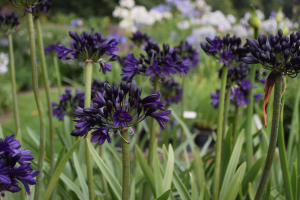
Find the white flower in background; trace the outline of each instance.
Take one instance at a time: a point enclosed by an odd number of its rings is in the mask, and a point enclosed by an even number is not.
[[[210,12],[212,8],[211,7],[210,5],[206,4],[205,0],[196,0],[194,4],[200,12],[207,13],[205,12]]]
[[[201,20],[198,18],[191,18],[190,20],[190,24],[193,25],[200,25],[201,24]]]
[[[135,5],[135,1],[133,0],[120,0],[119,3],[121,7],[125,7],[129,8],[129,9],[134,7]]]
[[[150,10],[149,15],[152,17],[157,21],[161,21],[163,17],[163,14],[159,12],[154,10]]]
[[[193,29],[192,32],[192,34],[190,36],[186,37],[186,41],[190,44],[192,45],[192,44],[196,46],[194,47],[200,48],[200,42],[205,40],[206,37],[213,38],[216,36],[217,32],[215,28],[211,26],[205,26],[207,27],[202,27],[197,29]]]
[[[218,30],[222,32],[225,32],[231,30],[231,24],[224,14],[220,11],[217,11],[209,13],[203,15],[200,20],[202,25],[209,25],[217,27]]]
[[[171,19],[173,16],[171,12],[163,12],[162,15],[163,13],[163,18],[167,19]]]
[[[228,14],[227,17],[228,21],[232,24],[236,23],[236,19],[232,14]]]
[[[129,19],[123,19],[119,24],[120,28],[127,30],[131,32],[136,32],[137,30],[136,25],[135,27],[134,21],[133,21]]]
[[[8,67],[7,66],[9,62],[9,58],[7,54],[3,53],[0,53],[0,74],[4,74],[8,71]]]
[[[248,29],[244,26],[240,24],[236,24],[238,25],[233,25],[232,30],[236,36],[241,37],[245,37],[245,38],[250,36],[253,35],[253,29],[246,30]]]
[[[261,25],[261,29],[265,31],[267,33],[277,34],[277,22],[275,18],[270,18],[272,19],[269,19],[262,21]]]
[[[177,23],[177,27],[182,30],[188,29],[190,26],[190,24],[188,20],[183,20],[185,21],[179,22]]]
[[[128,9],[117,6],[113,12],[113,16],[116,17],[125,18],[129,16],[129,11]]]

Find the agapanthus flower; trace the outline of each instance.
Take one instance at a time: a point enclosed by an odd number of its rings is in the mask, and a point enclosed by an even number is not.
[[[168,107],[173,103],[179,103],[182,99],[182,86],[181,88],[180,83],[177,82],[172,79],[168,79],[170,80],[163,80],[162,83],[163,87],[161,89],[161,95],[164,100],[166,107]]]
[[[106,81],[102,82],[95,79],[94,78],[91,86],[91,89],[92,97],[95,97],[97,92],[99,91],[99,92],[103,93],[104,91],[104,87],[107,82],[108,84],[108,81]]]
[[[29,185],[36,185],[36,180],[32,179],[35,177],[41,172],[32,170],[30,161],[31,161],[35,158],[29,154],[32,153],[28,150],[23,151],[26,148],[21,148],[20,142],[18,140],[14,140],[14,135],[5,137],[5,139],[0,138],[0,190],[1,196],[5,196],[4,191],[14,192],[19,192],[21,189],[19,185],[20,181],[24,185],[27,194],[30,195],[31,193]]]
[[[139,74],[144,75],[151,75],[151,78],[155,76],[163,79],[166,75],[169,79],[171,74],[175,74],[177,73],[181,75],[185,75],[189,69],[189,59],[182,59],[181,57],[174,48],[170,48],[169,44],[163,44],[163,50],[161,50],[159,46],[155,43],[148,42],[145,46],[144,51],[145,49],[146,55],[140,53],[140,59],[137,58],[130,52],[125,61],[125,66],[122,70],[123,81],[132,81],[133,77]]]
[[[44,49],[45,55],[52,53],[56,52],[55,51],[55,49],[58,44],[59,43],[51,43],[46,47]]]
[[[278,30],[278,35],[274,36],[273,34],[269,34],[269,38],[265,35],[259,35],[258,40],[252,39],[247,39],[247,43],[249,44],[250,48],[251,56],[243,58],[243,61],[248,64],[253,64],[260,63],[265,69],[273,71],[275,73],[280,73],[284,76],[296,77],[300,71],[300,53],[299,49],[300,43],[300,30],[296,34],[291,32],[290,37],[286,36],[283,36],[283,33],[281,29]]]
[[[125,44],[127,40],[126,37],[116,33],[117,34],[112,34],[107,36],[107,40],[116,39],[116,41],[119,42],[117,43],[122,45]]]
[[[222,39],[216,35],[214,39],[206,38],[207,42],[203,42],[201,43],[201,47],[204,51],[205,53],[214,57],[219,60],[219,63],[223,63],[227,66],[230,65],[234,67],[238,66],[242,61],[243,58],[249,53],[250,49],[246,44],[242,47],[241,44],[242,41],[240,37],[236,37],[235,35],[231,38],[229,34],[225,35]]]
[[[134,42],[133,43],[139,47],[147,42],[151,41],[153,42],[154,40],[149,36],[145,33],[141,33],[140,31],[136,31],[130,39]]]
[[[106,74],[106,71],[111,71],[112,64],[108,63],[117,60],[118,56],[116,55],[116,51],[118,51],[116,39],[106,40],[99,32],[93,33],[83,32],[80,36],[75,32],[70,31],[69,33],[70,37],[74,40],[72,43],[71,48],[68,48],[60,44],[56,46],[55,51],[59,54],[56,56],[62,60],[74,59],[80,62],[90,62],[99,63],[104,74]],[[108,59],[104,62],[105,57]]]
[[[18,7],[20,7],[25,8],[23,9],[29,12],[32,12],[32,8],[42,2],[39,0],[9,0],[13,6]]]
[[[20,22],[17,15],[13,12],[8,13],[6,14],[2,14],[4,13],[0,12],[0,26],[1,30],[6,31],[4,32],[9,31],[10,31],[14,28],[18,26],[20,23]]]
[[[195,67],[199,64],[200,60],[199,59],[199,55],[198,51],[194,48],[186,41],[181,41],[180,45],[176,46],[175,48],[177,52],[182,58],[183,59],[188,59],[190,64],[190,67]]]
[[[249,80],[244,80],[242,81],[237,83],[237,85],[233,86],[229,86],[231,87],[230,102],[237,106],[238,105],[242,107],[243,107],[247,106],[250,102],[249,97],[249,93],[251,89],[253,86],[250,82]],[[216,94],[212,93],[211,94],[211,99],[212,99],[211,103],[214,107],[215,109],[218,108],[219,102],[220,90],[217,90]],[[253,95],[258,104],[260,99],[262,99],[263,93],[258,93],[256,94]]]
[[[127,128],[135,126],[149,116],[155,119],[163,130],[165,127],[164,123],[169,120],[168,115],[172,112],[169,110],[165,111],[162,102],[160,102],[160,96],[159,91],[146,97],[141,99],[142,88],[136,86],[136,82],[132,81],[131,83],[122,82],[121,84],[116,84],[111,87],[107,82],[105,85],[104,92],[97,91],[95,99],[92,99],[93,103],[93,107],[84,107],[86,108],[77,107],[74,112],[74,116],[80,119],[74,121],[78,123],[75,126],[75,130],[72,131],[71,135],[76,136],[86,137],[89,131],[93,129],[91,142],[98,142],[101,146],[106,139],[110,143],[110,134],[119,131],[123,128]]]
[[[51,0],[39,0],[38,4],[32,8],[32,13],[35,18],[36,18],[42,15],[47,13],[49,10],[52,4],[50,1]]]
[[[68,116],[73,113],[74,109],[78,106],[80,107],[84,107],[84,92],[79,90],[76,90],[75,96],[71,94],[71,90],[67,89],[65,91],[65,94],[60,95],[59,98],[59,103],[53,102],[52,101],[53,116],[59,119],[60,120],[64,120],[64,116]]]

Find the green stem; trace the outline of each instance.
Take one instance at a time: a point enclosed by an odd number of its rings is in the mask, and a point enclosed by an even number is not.
[[[125,141],[128,141],[128,130],[123,129],[121,130],[122,140],[122,161],[123,165],[122,180],[122,200],[129,200],[130,184],[130,161],[129,148],[129,144]]]
[[[9,46],[9,56],[11,71],[12,92],[13,100],[13,107],[16,130],[17,136],[22,145],[22,139],[20,125],[19,114],[17,98],[16,86],[15,71],[14,57],[13,48],[12,36],[11,32],[8,36]]]
[[[280,110],[281,97],[282,83],[282,77],[280,73],[279,73],[275,75],[274,102],[273,107],[273,111],[272,124],[271,133],[268,152],[267,155],[264,168],[260,182],[258,188],[255,198],[255,200],[261,200],[263,196],[265,188],[266,185],[269,177],[269,175],[273,161],[274,156],[276,147],[278,131],[279,126]]]
[[[215,147],[215,168],[214,172],[213,191],[213,200],[218,200],[219,198],[220,177],[221,161],[222,140],[223,117],[224,111],[224,106],[225,94],[227,77],[228,71],[228,67],[224,65],[222,73],[221,85],[219,101],[218,119],[217,138],[216,144]]]
[[[85,141],[86,143],[85,149],[86,153],[87,171],[88,184],[89,192],[89,198],[90,200],[94,200],[94,192],[93,177],[92,158],[90,151],[89,152],[88,142],[90,142],[90,135],[89,133]],[[91,99],[91,89],[92,79],[93,63],[89,62],[86,62],[85,67],[85,99],[84,106],[86,107],[90,107]]]
[[[104,190],[104,191],[108,191],[107,182],[105,176],[101,175],[102,182]],[[100,156],[103,160],[104,156],[105,147],[104,145],[100,145]],[[108,195],[106,192],[105,195],[104,199],[106,200],[110,199],[108,197]]]
[[[42,71],[46,96],[48,113],[49,122],[50,140],[50,175],[53,172],[55,163],[54,158],[55,151],[54,148],[54,132],[53,115],[51,99],[50,92],[46,63],[44,51],[44,47],[42,33],[40,22],[39,18],[35,18],[35,20],[34,21],[37,32],[37,37],[40,54],[41,64]]]
[[[291,184],[288,168],[286,152],[284,137],[283,122],[284,103],[285,99],[285,92],[282,97],[281,106],[281,111],[279,124],[278,141],[278,145],[280,157],[280,160],[282,171],[284,185],[286,198],[288,200],[293,200],[293,198]]]
[[[232,142],[233,146],[234,146],[237,139],[238,133],[239,123],[240,125],[239,121],[240,123],[240,110],[241,108],[238,104],[235,108],[234,124],[233,129],[233,144]]]
[[[182,89],[182,93],[181,108],[181,116],[184,123],[184,119],[183,115],[185,107],[185,97],[184,99],[185,95],[184,96],[185,88],[185,76],[183,76],[182,79],[182,84],[181,82]],[[182,131],[180,137],[180,143],[179,141],[180,145],[183,141],[183,140],[185,133],[183,132],[183,128],[181,131]]]
[[[57,82],[59,94],[60,96],[62,93],[62,88],[61,79],[59,67],[58,63],[58,59],[56,55],[57,54],[53,55],[54,64],[56,73]]]
[[[153,152],[156,135],[156,123],[154,118],[151,118],[150,135],[149,143],[148,156],[148,164],[150,168],[151,170],[152,168],[153,162],[153,158],[154,152]],[[148,184],[145,184],[144,187],[144,196],[143,196],[145,200],[151,199],[150,198],[150,188]],[[155,77],[154,82],[154,94],[157,91],[158,87],[158,77]]]
[[[224,141],[226,133],[228,122],[228,115],[230,104],[231,88],[229,85],[228,88],[226,90],[226,97],[225,102],[224,115],[223,122],[222,135],[223,141]]]
[[[37,177],[36,179],[36,183],[34,195],[34,200],[38,200],[40,199],[43,180],[43,172],[42,174],[43,168],[44,157],[45,145],[45,131],[46,133],[45,124],[45,117],[43,108],[42,103],[40,97],[38,85],[38,79],[36,63],[36,57],[35,40],[34,33],[33,18],[32,13],[28,12],[26,12],[28,23],[29,36],[30,46],[31,68],[32,76],[32,81],[35,98],[39,115],[40,125],[40,139],[38,157],[37,170],[41,172],[40,173]]]

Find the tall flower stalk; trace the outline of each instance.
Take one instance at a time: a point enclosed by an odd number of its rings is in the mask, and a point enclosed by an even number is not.
[[[253,163],[253,150],[252,133],[253,113],[254,102],[253,93],[253,88],[251,88],[249,93],[249,97],[250,102],[247,108],[247,117],[245,130],[246,138],[246,148],[247,154],[246,153],[247,166],[247,170],[248,168],[249,170]],[[258,40],[258,34],[261,23],[260,19],[259,19],[254,7],[251,4],[251,15],[249,19],[249,24],[253,27],[254,33],[254,39]],[[255,79],[256,65],[252,65],[250,69],[250,83],[254,85]]]
[[[123,162],[122,169],[123,167],[122,172],[122,200],[129,200],[130,184],[130,160],[129,147],[129,143],[127,142],[129,139],[128,130],[127,128],[123,128],[122,130],[121,128],[121,134],[123,138],[122,141],[122,164]]]
[[[18,108],[17,95],[16,88],[15,71],[14,56],[13,49],[12,32],[13,34],[15,28],[20,24],[18,17],[14,12],[6,13],[8,14],[2,14],[0,11],[0,30],[4,32],[6,32],[7,38],[8,36],[9,56],[11,71],[11,80],[12,86],[13,106],[14,115],[16,130],[17,136],[21,143],[22,143],[22,139],[20,127],[19,112]]]
[[[44,85],[45,89],[47,103],[48,113],[49,124],[50,142],[50,174],[53,172],[55,163],[54,158],[55,151],[54,146],[54,130],[53,117],[51,101],[51,97],[50,92],[48,75],[47,71],[47,67],[45,57],[43,40],[42,33],[42,29],[40,23],[40,19],[37,17],[35,17],[34,22],[35,28],[36,26],[38,44],[40,53],[41,65],[42,72],[44,81]]]
[[[13,107],[15,123],[17,133],[17,137],[20,141],[22,144],[22,138],[20,126],[19,114],[17,98],[16,83],[15,74],[15,70],[14,57],[13,50],[12,33],[8,34],[9,48],[9,56],[11,71],[12,92],[13,98]]]
[[[31,12],[26,12],[28,23],[29,37],[30,45],[31,67],[32,77],[32,81],[35,98],[39,114],[40,124],[40,135],[39,150],[38,157],[37,170],[41,172],[37,177],[37,183],[35,189],[34,200],[39,200],[41,195],[42,184],[43,180],[42,174],[44,161],[45,141],[46,126],[45,125],[45,117],[43,108],[42,103],[40,97],[38,85],[38,78],[36,64],[36,56],[35,39],[34,34],[33,17]]]
[[[273,161],[277,140],[279,123],[282,85],[282,79],[288,76],[292,78],[296,77],[300,71],[299,64],[300,62],[298,57],[300,42],[300,30],[296,34],[291,32],[290,37],[283,36],[283,32],[280,28],[277,35],[270,34],[268,38],[266,35],[259,35],[258,40],[252,39],[247,39],[247,41],[250,46],[250,51],[252,55],[244,58],[243,61],[248,64],[255,64],[260,63],[266,69],[271,71],[268,77],[265,88],[265,96],[263,106],[265,125],[267,127],[267,109],[270,95],[274,85],[275,85],[274,98],[272,123],[270,140],[268,152],[263,172],[255,198],[255,200],[261,200],[264,193],[265,187],[268,180],[270,171]],[[287,171],[284,162],[282,162],[283,170]],[[283,142],[282,139],[279,143],[282,149]],[[280,158],[284,160],[284,156],[282,153]],[[267,38],[270,41],[267,44]],[[284,173],[283,176],[287,176]],[[287,190],[286,192],[291,192]]]

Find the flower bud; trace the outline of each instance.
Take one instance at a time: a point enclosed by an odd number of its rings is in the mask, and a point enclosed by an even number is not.
[[[169,53],[170,48],[169,44],[163,44],[163,48],[164,52],[165,55]]]
[[[252,4],[251,6],[251,14],[249,19],[248,22],[251,27],[258,29],[261,27],[261,21],[258,16],[254,7],[253,6]]]
[[[283,31],[280,29],[279,28],[278,33],[279,37],[281,38],[283,35]]]
[[[113,104],[112,103],[109,99],[106,103],[107,111],[109,114],[112,110]]]
[[[135,95],[135,97],[137,100],[140,96],[142,92],[142,87],[140,86],[136,88]]]
[[[137,112],[138,116],[139,116],[143,109],[143,106],[140,102],[137,107]]]
[[[119,92],[119,102],[122,102],[124,97],[124,92],[125,91],[121,90]]]
[[[146,114],[144,115],[149,116],[150,115],[157,110],[157,106],[158,105],[154,104],[150,106],[146,112]]]
[[[107,107],[103,107],[103,113],[106,119],[108,116],[108,112]]]
[[[112,90],[108,83],[105,83],[104,88],[106,92],[108,99],[112,100]]]
[[[133,97],[134,97],[136,88],[136,82],[133,80],[131,83],[130,91],[129,95]]]
[[[297,37],[298,38],[296,34],[294,34],[294,32],[290,34],[290,43],[293,44],[297,41]]]
[[[113,93],[115,99],[118,95],[118,86],[116,83],[113,87],[112,91],[113,89]]]
[[[284,52],[284,56],[285,60],[287,60],[289,56],[289,50],[287,48]]]
[[[292,67],[292,65],[290,61],[287,61],[285,65],[287,71],[288,70]]]
[[[85,107],[84,109],[83,107],[83,112],[89,114],[97,114],[99,112],[98,109],[89,107]]]
[[[212,40],[208,37],[205,38],[208,43],[211,44],[212,44]]]
[[[131,107],[132,106],[134,105],[134,98],[130,96],[128,100]]]

